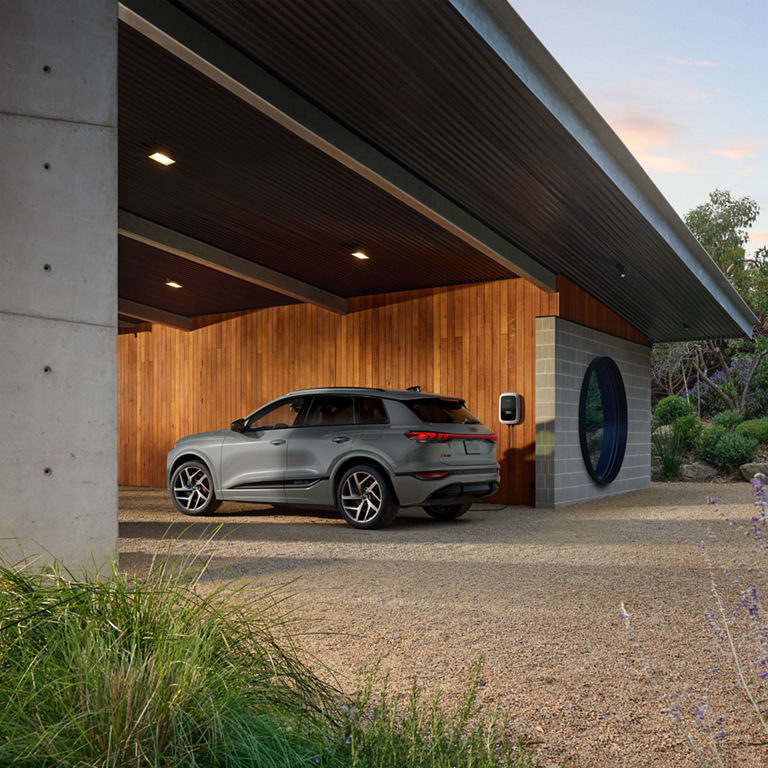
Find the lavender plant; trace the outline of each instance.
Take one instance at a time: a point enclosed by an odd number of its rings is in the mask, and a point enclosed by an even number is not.
[[[743,765],[730,747],[729,737],[738,732],[744,747],[744,731],[751,733],[746,746],[757,750],[756,758],[761,765],[768,764],[768,606],[765,602],[768,591],[768,503],[764,475],[758,474],[751,480],[755,511],[747,524],[728,517],[719,509],[720,517],[750,544],[747,554],[733,539],[711,535],[701,546],[708,568],[712,607],[706,614],[714,642],[723,660],[723,668],[709,666],[704,679],[678,692],[669,692],[646,658],[642,643],[633,631],[624,602],[620,607],[620,615],[640,665],[655,689],[664,711],[681,730],[692,754],[707,768]],[[718,712],[728,709],[724,699],[729,697],[729,688],[741,702],[735,717],[726,718]]]
[[[692,402],[699,404],[701,417],[709,418],[728,407],[716,389],[720,389],[732,398],[736,398],[747,389],[743,412],[745,419],[755,419],[768,416],[768,358],[762,358],[752,374],[754,361],[750,355],[742,355],[733,359],[727,367],[710,374],[711,384],[703,380],[681,393]]]

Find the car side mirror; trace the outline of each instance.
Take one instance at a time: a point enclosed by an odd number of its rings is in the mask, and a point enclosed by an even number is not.
[[[240,433],[244,432],[245,426],[245,421],[242,417],[232,422],[230,426],[231,430]]]

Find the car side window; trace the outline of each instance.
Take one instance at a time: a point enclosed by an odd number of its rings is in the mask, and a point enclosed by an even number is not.
[[[349,425],[354,424],[354,415],[353,398],[348,396],[324,395],[318,395],[313,400],[304,422],[304,426]]]
[[[384,424],[389,423],[388,415],[382,399],[377,397],[357,397],[358,411],[358,422],[361,424]]]
[[[300,397],[281,401],[275,404],[270,408],[256,412],[249,420],[246,431],[287,428],[294,426],[306,401],[305,397]]]

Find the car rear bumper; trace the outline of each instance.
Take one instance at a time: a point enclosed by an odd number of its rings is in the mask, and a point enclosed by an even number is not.
[[[500,486],[499,481],[495,481],[476,483],[454,483],[437,490],[421,503],[423,505],[436,505],[472,502],[498,492]]]
[[[464,471],[450,472],[443,478],[435,479],[422,479],[412,474],[404,475],[395,475],[392,479],[395,492],[401,506],[408,506],[470,502],[494,494],[499,488],[499,474],[497,469],[486,468],[468,472]]]

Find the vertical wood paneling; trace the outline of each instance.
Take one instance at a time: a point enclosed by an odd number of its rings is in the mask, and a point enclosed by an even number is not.
[[[348,315],[340,316],[306,304],[199,318],[190,333],[162,326],[144,326],[118,335],[119,387],[119,480],[121,484],[163,486],[166,453],[180,435],[224,427],[267,401],[295,389],[317,386],[378,386],[396,389],[418,384],[425,390],[464,397],[478,417],[497,432],[502,489],[493,500],[508,503],[533,504],[535,469],[535,317],[563,313],[563,317],[641,342],[644,337],[577,287],[560,278],[558,294],[547,294],[521,279],[350,299]],[[524,397],[524,422],[511,428],[496,422],[498,394],[504,391],[519,391]]]
[[[649,343],[647,337],[587,293],[559,274],[558,278],[559,316],[564,318],[644,345]]]

